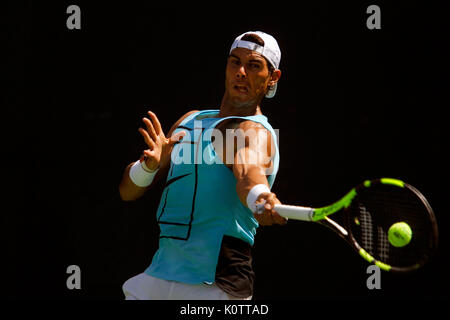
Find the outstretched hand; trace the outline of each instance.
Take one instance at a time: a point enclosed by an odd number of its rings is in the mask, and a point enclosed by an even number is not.
[[[165,135],[161,127],[159,120],[153,112],[148,111],[149,119],[145,117],[142,119],[146,127],[146,130],[142,128],[138,129],[148,147],[149,148],[143,151],[146,166],[151,170],[155,170],[159,168],[161,163],[168,161],[172,146],[187,133],[184,130],[175,134],[168,138]]]

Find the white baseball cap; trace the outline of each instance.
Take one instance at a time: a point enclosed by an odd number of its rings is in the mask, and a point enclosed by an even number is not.
[[[281,58],[281,52],[276,39],[272,36],[266,33],[259,31],[248,31],[237,37],[234,41],[230,49],[230,53],[236,48],[245,48],[259,53],[266,58],[271,65],[276,69],[279,69],[279,66]],[[241,40],[246,34],[255,34],[259,36],[264,42],[264,47],[258,44],[250,41]],[[269,89],[266,95],[267,98],[271,98],[274,97],[277,89],[277,83]]]

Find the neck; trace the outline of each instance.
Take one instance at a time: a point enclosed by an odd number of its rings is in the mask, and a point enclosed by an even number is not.
[[[261,100],[255,102],[241,103],[234,101],[225,93],[223,97],[221,102],[220,111],[217,117],[241,116],[263,115],[260,108]]]

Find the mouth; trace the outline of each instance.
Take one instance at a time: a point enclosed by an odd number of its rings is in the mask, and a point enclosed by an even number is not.
[[[245,85],[234,85],[233,88],[240,93],[243,94],[247,95],[249,91],[248,87]]]

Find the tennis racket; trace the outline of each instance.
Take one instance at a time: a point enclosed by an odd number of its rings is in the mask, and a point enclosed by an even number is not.
[[[282,216],[289,219],[317,222],[330,228],[338,234],[345,240],[368,262],[377,265],[380,269],[391,272],[411,272],[421,267],[428,261],[435,251],[438,243],[438,229],[434,213],[426,198],[414,187],[400,180],[388,178],[373,180],[367,180],[354,188],[338,201],[330,205],[320,208],[314,208],[286,205],[275,205],[274,209]],[[408,244],[401,247],[397,247],[391,244],[388,238],[388,229],[397,222],[406,222],[410,227],[413,234]],[[259,210],[263,210],[264,204],[258,204]],[[333,221],[329,216],[333,215]]]

